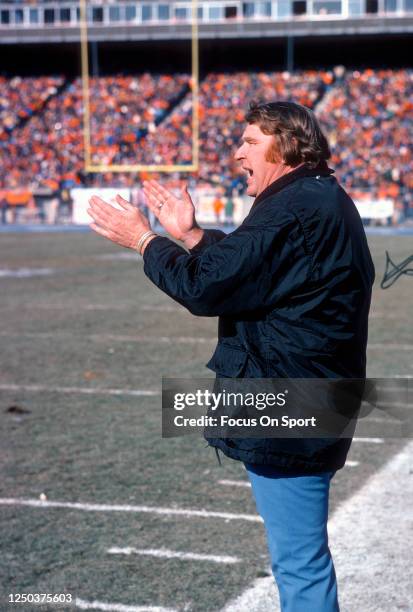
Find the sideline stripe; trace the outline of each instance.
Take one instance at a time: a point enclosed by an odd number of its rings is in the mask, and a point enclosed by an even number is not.
[[[406,561],[410,554],[411,527],[413,500],[412,473],[413,441],[367,480],[363,487],[336,509],[328,524],[329,540],[337,573],[340,605],[343,610],[362,610],[366,612],[401,609],[410,610],[411,594],[410,576],[406,569]],[[235,599],[227,603],[221,612],[239,612],[244,609],[250,612],[279,612],[279,598],[273,576],[256,579],[252,586]]]
[[[22,391],[45,392],[70,393],[75,393],[93,395],[98,394],[120,396],[124,395],[129,396],[158,396],[162,393],[160,391],[152,390],[116,389],[93,388],[71,387],[53,387],[45,385],[27,385],[5,384],[0,384],[0,390],[7,391]]]
[[[224,480],[219,480],[218,483],[219,484],[226,486],[231,486],[244,487],[251,488],[251,483],[246,481],[236,480],[230,480],[222,479]]]
[[[100,610],[106,612],[177,612],[176,609],[156,606],[144,606],[128,605],[116,603],[106,603],[98,601],[93,601],[89,602],[79,598],[75,598],[74,605],[81,610]]]
[[[122,505],[96,504],[75,502],[42,501],[37,499],[0,498],[0,505],[19,506],[28,506],[40,508],[65,508],[85,511],[108,512],[119,512],[142,513],[156,514],[170,516],[176,516],[204,518],[219,518],[227,520],[242,520],[250,522],[262,522],[262,518],[257,515],[240,514],[212,511],[188,509],[168,508],[144,506]]]
[[[348,460],[345,462],[345,466],[352,467],[357,467],[359,465],[359,461]]]
[[[134,554],[151,556],[160,558],[202,561],[207,561],[224,564],[235,564],[241,561],[238,557],[225,555],[221,556],[217,555],[201,554],[188,552],[176,551],[165,549],[139,549],[131,547],[125,547],[121,548],[117,547],[112,547],[106,551],[110,554],[117,554],[130,555]]]

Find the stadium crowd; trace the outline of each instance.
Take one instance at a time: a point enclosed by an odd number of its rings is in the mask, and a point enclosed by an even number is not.
[[[331,164],[340,180],[353,197],[392,198],[401,217],[413,216],[413,152],[410,135],[413,118],[413,70],[364,70],[348,72],[341,71],[261,72],[210,73],[201,81],[199,91],[199,120],[200,124],[199,173],[190,175],[200,181],[218,186],[226,194],[243,193],[246,178],[233,160],[233,152],[242,134],[244,112],[251,98],[268,100],[282,99],[295,101],[315,109],[329,138],[332,150]],[[1,168],[0,173],[0,201],[3,209],[14,206],[13,200],[34,208],[32,194],[40,191],[54,198],[76,185],[132,187],[148,173],[112,172],[85,173],[83,141],[84,103],[80,79],[63,82],[62,77],[16,78],[9,80],[3,77],[0,81],[0,115],[3,127],[0,133]],[[92,164],[104,166],[141,164],[188,165],[192,163],[192,96],[190,76],[185,74],[155,75],[144,74],[139,76],[109,76],[90,79],[90,135]],[[180,179],[177,175],[170,177],[176,182]]]
[[[391,198],[402,215],[406,216],[413,207],[413,148],[411,136],[413,124],[413,70],[366,70],[351,72],[332,89],[318,115],[328,134],[333,153],[331,164],[336,170],[342,181],[344,187],[357,199],[362,199],[367,194],[372,194],[379,199]]]
[[[15,127],[1,142],[2,164],[0,179],[1,187],[15,187],[48,188],[52,182],[54,188],[62,187],[68,188],[88,180],[94,184],[112,184],[131,185],[131,175],[125,174],[114,177],[112,173],[86,177],[84,173],[84,104],[81,79],[77,79],[68,83],[64,90],[51,98],[42,112],[34,114],[29,121]],[[189,75],[166,75],[154,76],[145,74],[138,77],[106,77],[90,79],[90,136],[92,164],[109,165],[119,163],[137,163],[134,154],[145,135],[153,131],[166,113],[173,101],[188,90]]]
[[[55,77],[51,76],[34,78],[27,78],[15,77],[10,80],[0,75],[0,140],[6,140],[8,133],[24,120],[28,118],[41,109],[49,97],[56,95],[58,89],[64,81],[64,77]]]
[[[167,114],[172,105],[189,91],[189,76],[185,74],[161,75],[156,77],[147,73],[138,78],[129,76],[103,77],[90,80],[90,121],[92,153],[92,163],[101,164],[136,164],[143,154],[136,145],[148,134],[156,132],[157,126]],[[77,90],[80,90],[80,82],[76,81]]]

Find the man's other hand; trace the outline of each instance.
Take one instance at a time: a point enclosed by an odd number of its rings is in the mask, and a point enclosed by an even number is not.
[[[191,198],[188,192],[186,184],[181,191],[180,197],[176,197],[173,193],[165,188],[158,182],[154,180],[150,180],[143,183],[144,193],[146,200],[148,206],[165,229],[172,237],[184,243],[187,248],[192,248],[202,239],[203,231],[198,225],[195,218],[195,208]]]
[[[116,198],[117,203],[121,206],[122,210],[117,209],[97,196],[92,196],[89,200],[90,207],[87,211],[94,221],[90,226],[95,232],[118,244],[123,247],[135,249],[141,236],[151,229],[148,219],[142,214],[140,210],[128,202],[119,195]]]

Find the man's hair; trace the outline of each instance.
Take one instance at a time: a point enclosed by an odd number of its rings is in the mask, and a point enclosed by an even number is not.
[[[267,161],[274,163],[282,161],[291,167],[295,167],[302,163],[306,163],[309,167],[314,168],[322,161],[329,159],[331,155],[329,145],[313,112],[306,107],[292,102],[277,101],[269,103],[252,101],[245,117],[248,123],[258,125],[263,133],[275,136],[275,141],[267,153]]]

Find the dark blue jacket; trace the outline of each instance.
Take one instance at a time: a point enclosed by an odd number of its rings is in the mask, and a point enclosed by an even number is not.
[[[144,272],[158,287],[194,314],[201,316],[219,316],[218,346],[207,366],[222,377],[269,378],[364,378],[366,374],[366,353],[368,318],[374,274],[374,268],[363,227],[354,203],[334,178],[325,162],[314,169],[302,166],[275,181],[258,196],[243,223],[228,236],[219,230],[207,230],[201,242],[189,253],[165,237],[156,237],[144,252]],[[344,465],[351,440],[279,439],[231,439],[214,438],[207,441],[229,456],[248,463],[271,464],[285,471],[319,472],[338,469]]]

